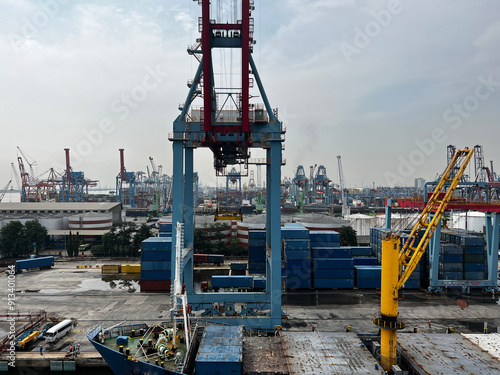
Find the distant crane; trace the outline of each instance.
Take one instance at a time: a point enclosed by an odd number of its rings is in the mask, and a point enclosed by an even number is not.
[[[22,156],[28,165],[29,165],[30,171],[31,176],[35,177],[36,175],[36,174],[33,169],[33,166],[37,166],[36,161],[33,159],[34,160],[30,163],[29,159],[31,159],[33,158],[29,158],[19,147],[17,147],[18,151]]]
[[[63,202],[83,202],[83,195],[85,180],[84,176],[84,172],[74,172],[71,167],[70,162],[70,156],[69,149],[65,148],[66,169],[64,174],[62,176],[62,198],[61,198]]]
[[[18,191],[19,190],[21,190],[21,183],[20,178],[16,169],[13,162],[12,164],[11,162],[11,166],[12,176],[13,174],[16,181]]]
[[[9,181],[2,192],[0,194],[0,202],[2,201],[12,181],[13,180],[9,180]]]
[[[135,207],[135,198],[136,176],[134,172],[127,172],[125,168],[124,161],[124,149],[119,149],[120,155],[120,172],[116,178],[116,201],[125,204]],[[124,188],[123,183],[128,183],[128,197],[123,195],[125,189]]]
[[[18,159],[19,169],[22,183],[21,198],[21,202],[37,202],[40,200],[38,182],[35,178],[26,171],[24,165],[23,160],[19,155]]]
[[[341,156],[339,155],[337,156],[338,162],[339,176],[339,180],[342,198],[342,217],[344,217],[350,214],[350,210],[348,206],[347,190],[345,186],[342,165]]]

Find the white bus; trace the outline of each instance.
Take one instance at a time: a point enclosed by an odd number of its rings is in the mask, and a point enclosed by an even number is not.
[[[59,338],[64,336],[67,332],[71,331],[73,328],[72,320],[68,319],[67,319],[50,328],[46,333],[45,336],[45,341],[51,343],[49,342],[54,342],[58,340]]]

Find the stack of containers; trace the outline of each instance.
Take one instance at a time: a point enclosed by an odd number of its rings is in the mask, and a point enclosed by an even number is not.
[[[311,246],[309,238],[309,231],[299,223],[287,223],[281,230],[281,235],[284,245],[285,254],[284,259],[286,260],[284,272],[286,288],[291,289],[312,288],[311,277]]]
[[[484,239],[480,233],[463,231],[455,234],[455,243],[459,246],[463,248],[464,259],[463,268],[465,280],[483,280],[487,279],[487,256]]]
[[[354,284],[354,264],[352,256],[352,247],[340,247],[340,237],[338,233],[334,231],[310,231],[311,246],[313,259],[314,287],[319,289],[326,288],[353,288]]]
[[[266,230],[258,229],[248,229],[248,267],[249,273],[254,274],[265,274],[266,270]]]
[[[463,271],[463,263],[464,259],[463,252],[464,251],[463,247],[455,244],[447,243],[442,243],[440,247],[439,262],[439,280],[462,280],[464,276]]]
[[[356,287],[360,289],[366,289],[381,288],[381,266],[375,265],[357,265],[359,266],[354,266],[356,275]]]
[[[314,268],[314,287],[318,289],[329,288],[348,288],[352,289],[354,286],[354,264],[352,256],[351,258],[314,258],[313,262]]]
[[[172,224],[173,223],[161,220],[159,222],[159,232],[158,237],[171,237],[172,235]]]
[[[196,375],[210,375],[216,373],[222,375],[231,375],[242,374],[243,370],[242,360],[243,352],[243,327],[239,326],[207,326],[201,340],[196,358],[195,371]]]
[[[355,257],[368,257],[372,256],[372,248],[369,246],[359,246],[355,247],[351,247],[352,256]]]
[[[169,291],[171,282],[171,257],[172,241],[171,237],[150,237],[142,242],[141,249],[141,274],[140,281],[141,291]]]
[[[379,228],[371,228],[370,231],[370,243],[375,255],[376,256],[379,263],[380,264],[381,264],[382,254],[382,242],[383,240],[390,231],[389,229]]]

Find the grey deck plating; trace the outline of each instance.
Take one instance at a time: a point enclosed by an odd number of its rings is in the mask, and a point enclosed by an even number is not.
[[[285,332],[283,336],[285,354],[288,360],[291,374],[340,374],[344,375],[353,374],[385,374],[381,369],[375,371],[375,361],[371,354],[358,338],[353,333],[337,332]]]

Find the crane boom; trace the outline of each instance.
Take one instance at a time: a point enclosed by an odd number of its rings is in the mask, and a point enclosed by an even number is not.
[[[464,173],[466,168],[474,153],[474,149],[467,149],[463,150],[457,150],[455,154],[442,176],[433,193],[419,217],[417,223],[413,228],[408,239],[399,255],[399,263],[406,267],[395,287],[396,289],[400,289],[408,279],[420,260],[427,247],[430,240],[436,228],[439,223],[446,208],[452,198],[454,192]],[[417,236],[425,228],[425,233],[416,246]],[[448,190],[443,192],[447,185],[449,185]],[[453,171],[457,171],[454,177],[452,177]]]
[[[337,156],[338,162],[339,176],[339,180],[342,198],[342,217],[346,217],[345,216],[350,214],[349,209],[347,203],[347,191],[344,184],[344,177],[341,159],[340,155]]]
[[[380,307],[380,316],[374,318],[374,323],[381,328],[381,365],[387,371],[391,371],[392,366],[396,364],[397,352],[397,330],[405,327],[404,321],[398,320],[398,293],[416,267],[427,247],[431,237],[439,223],[446,208],[451,199],[455,190],[463,175],[468,164],[475,150],[466,148],[462,150],[457,150],[440,179],[434,191],[418,219],[401,251],[399,251],[400,245],[400,237],[392,233],[383,240],[382,247],[381,309]],[[425,231],[420,241],[415,245],[418,236],[424,228]]]
[[[9,181],[3,190],[0,194],[0,202],[2,201],[12,181],[13,180],[9,180]]]

